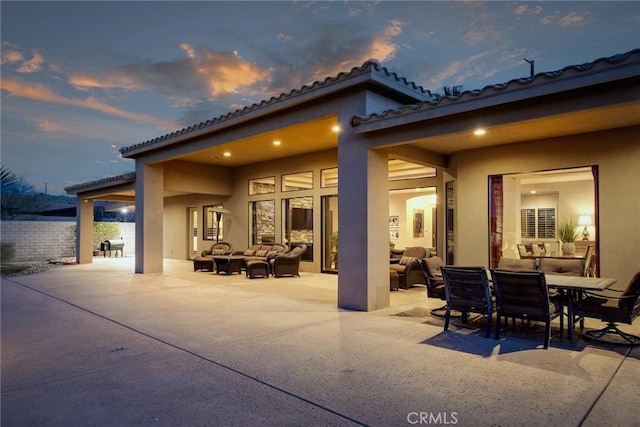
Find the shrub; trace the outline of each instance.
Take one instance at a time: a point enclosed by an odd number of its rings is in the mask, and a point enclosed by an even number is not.
[[[93,242],[95,248],[99,248],[101,242],[105,240],[112,239],[119,239],[121,234],[120,229],[120,224],[117,222],[94,222],[93,227]]]

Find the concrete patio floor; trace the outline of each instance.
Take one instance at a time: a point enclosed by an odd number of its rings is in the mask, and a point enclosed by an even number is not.
[[[598,347],[580,339],[579,331],[573,341],[559,339],[556,328],[548,351],[543,349],[540,333],[506,332],[500,341],[484,338],[480,323],[453,324],[449,331],[443,331],[442,320],[428,313],[443,302],[426,299],[423,287],[392,293],[390,308],[367,313],[341,310],[336,307],[337,279],[335,275],[303,273],[301,278],[257,279],[193,271],[190,261],[165,260],[164,274],[133,274],[133,258],[96,258],[92,264],[63,266],[38,274],[1,278],[1,426],[176,425],[250,426],[351,425],[391,426],[453,424],[463,426],[640,426],[640,349]],[[632,333],[640,332],[637,322],[621,328]],[[600,328],[598,322],[586,326]]]

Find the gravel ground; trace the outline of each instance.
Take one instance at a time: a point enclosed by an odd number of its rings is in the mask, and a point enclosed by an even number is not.
[[[71,264],[76,264],[76,258],[60,258],[62,259],[57,259],[45,261],[30,261],[2,264],[1,272],[2,276],[14,276],[39,273],[44,272],[56,267]],[[29,266],[21,271],[7,271],[4,266]]]

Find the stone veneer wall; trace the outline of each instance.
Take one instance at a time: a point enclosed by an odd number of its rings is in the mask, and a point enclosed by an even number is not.
[[[43,261],[76,256],[75,246],[76,242],[76,221],[70,221],[59,222],[55,221],[2,221],[0,224],[2,245],[13,244],[13,256],[9,258],[6,254],[0,254],[3,262]],[[120,223],[121,237],[125,240],[124,255],[135,255],[135,223]]]

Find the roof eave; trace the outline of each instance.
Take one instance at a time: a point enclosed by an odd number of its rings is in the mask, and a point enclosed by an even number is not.
[[[507,85],[501,89],[496,86],[492,88],[492,92],[486,93],[486,88],[482,91],[469,91],[456,98],[446,98],[434,103],[424,102],[378,113],[366,117],[354,116],[351,121],[355,133],[361,134],[442,117],[471,112],[477,110],[520,101],[609,83],[640,76],[640,51],[632,51],[638,58],[611,66],[597,67],[588,71],[571,73],[554,77],[552,73],[543,73],[538,80],[523,79],[518,86],[511,87]]]
[[[321,82],[316,81],[312,85],[303,87],[248,107],[243,108],[193,126],[132,146],[121,148],[120,152],[124,158],[135,158],[149,152],[164,148],[186,140],[196,138],[285,110],[294,108],[300,105],[333,95],[338,92],[364,85],[372,85],[396,96],[405,103],[409,100],[420,102],[431,98],[431,94],[422,88],[402,78],[373,62],[366,62],[362,67],[353,69],[348,73],[340,73],[337,77],[328,78]]]
[[[112,189],[115,187],[135,183],[136,177],[136,172],[131,172],[129,173],[115,176],[66,187],[64,189],[67,194],[73,194],[77,195],[81,193],[94,192],[106,189]]]

